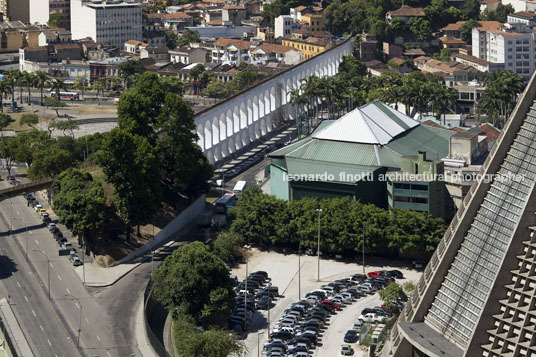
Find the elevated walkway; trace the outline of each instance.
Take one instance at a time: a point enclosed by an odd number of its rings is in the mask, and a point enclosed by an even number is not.
[[[17,185],[7,188],[0,190],[0,201],[21,195],[26,193],[30,193],[48,188],[53,184],[54,178],[49,177],[24,184]]]

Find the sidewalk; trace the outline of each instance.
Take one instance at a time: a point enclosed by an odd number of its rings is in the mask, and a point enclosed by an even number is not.
[[[0,308],[1,316],[8,330],[8,334],[7,338],[11,340],[13,344],[18,351],[12,351],[14,354],[19,352],[21,356],[26,357],[33,357],[34,355],[22,330],[6,298],[2,298],[0,301]]]
[[[142,256],[129,263],[122,264],[107,268],[101,267],[92,258],[92,262],[86,262],[82,266],[73,267],[82,282],[85,282],[85,285],[91,287],[104,287],[112,285],[149,258],[145,256]]]

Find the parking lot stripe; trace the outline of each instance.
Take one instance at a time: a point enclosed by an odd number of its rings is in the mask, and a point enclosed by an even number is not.
[[[19,288],[21,288],[21,284],[17,281],[17,284]]]
[[[32,310],[32,312],[34,316],[35,318],[36,316],[36,314],[34,310]]]
[[[62,280],[61,276],[58,274],[57,276],[60,281]]]

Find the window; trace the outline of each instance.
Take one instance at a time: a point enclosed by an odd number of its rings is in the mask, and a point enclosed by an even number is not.
[[[408,202],[408,203],[410,202],[410,198],[409,197],[401,196],[396,196],[396,194],[394,197],[394,201],[399,202]]]
[[[411,187],[412,190],[427,191],[428,191],[428,187],[429,186],[425,185],[412,184]]]
[[[400,189],[410,189],[410,185],[408,184],[399,183],[395,183],[394,186],[395,188]]]

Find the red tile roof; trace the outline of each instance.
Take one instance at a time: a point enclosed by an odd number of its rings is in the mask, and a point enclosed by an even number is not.
[[[251,42],[242,40],[225,38],[218,38],[214,44],[216,46],[220,46],[224,47],[232,44],[236,47],[240,49],[246,49],[250,47],[251,46]]]
[[[386,13],[392,17],[422,17],[426,16],[422,8],[418,7],[414,8],[407,5],[402,5],[399,9],[387,12],[389,13]]]

